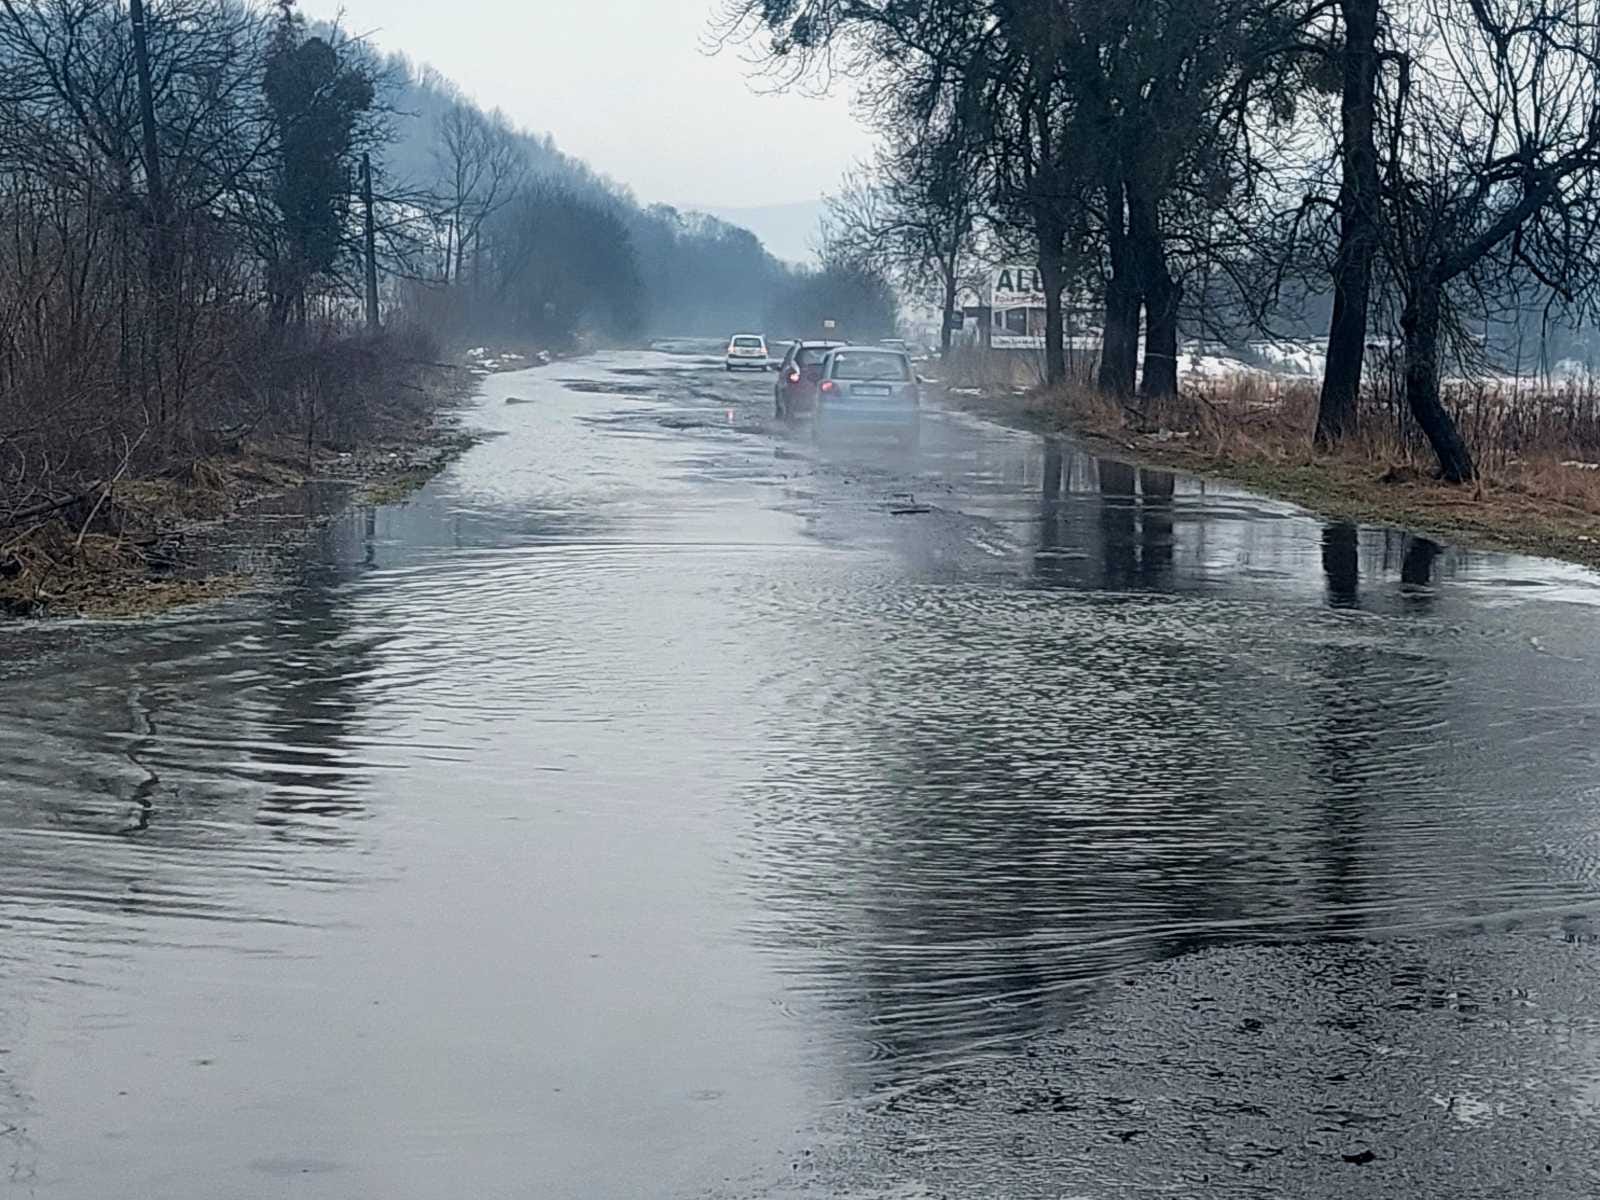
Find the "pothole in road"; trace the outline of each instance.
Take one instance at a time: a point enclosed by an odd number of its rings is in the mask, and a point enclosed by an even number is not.
[[[573,391],[588,394],[641,397],[657,395],[657,389],[643,384],[619,383],[607,383],[584,379],[565,379],[560,381],[563,386]]]

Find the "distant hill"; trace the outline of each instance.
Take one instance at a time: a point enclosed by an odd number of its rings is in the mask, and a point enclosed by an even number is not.
[[[816,259],[814,244],[823,209],[821,200],[778,205],[749,207],[710,207],[702,205],[684,205],[685,210],[704,212],[730,224],[747,229],[754,233],[775,257],[790,263],[812,265]]]

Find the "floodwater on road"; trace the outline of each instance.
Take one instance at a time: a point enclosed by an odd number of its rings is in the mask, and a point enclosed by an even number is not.
[[[1402,533],[1321,522],[1289,507],[934,411],[917,447],[819,448],[771,420],[770,377],[731,377],[693,355],[634,352],[489,378],[471,421],[494,434],[410,503],[338,516],[284,589],[152,622],[11,629],[0,642],[0,1193],[56,1198],[856,1196],[1590,1196],[1600,1189],[1600,774],[1600,579],[1572,567],[1448,548]]]

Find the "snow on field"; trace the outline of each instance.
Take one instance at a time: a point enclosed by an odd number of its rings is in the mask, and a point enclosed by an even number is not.
[[[1589,386],[1600,380],[1600,373],[1593,364],[1574,359],[1565,359],[1556,363],[1550,372],[1550,381],[1561,384],[1574,384],[1582,386]]]
[[[1188,343],[1179,353],[1179,374],[1189,384],[1214,387],[1251,379],[1258,379],[1281,383],[1292,380],[1319,380],[1325,367],[1326,353],[1324,344],[1317,342],[1261,341],[1235,349],[1216,343]]]
[[[1325,371],[1327,354],[1326,343],[1322,341],[1258,341],[1249,344],[1248,349],[1270,372],[1319,379]]]
[[[1192,387],[1217,389],[1248,380],[1260,380],[1277,386],[1296,381],[1319,383],[1324,373],[1327,357],[1325,340],[1299,341],[1256,341],[1236,348],[1216,343],[1186,343],[1180,353],[1179,378]],[[1470,375],[1446,373],[1441,381],[1445,391],[1506,401],[1546,400],[1561,394],[1600,394],[1600,367],[1569,358],[1542,372],[1526,371],[1522,375],[1489,369]],[[1369,348],[1368,370],[1384,371],[1380,347]]]

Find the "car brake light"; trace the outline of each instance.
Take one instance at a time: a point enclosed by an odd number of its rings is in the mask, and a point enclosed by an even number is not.
[[[835,383],[831,380],[824,380],[820,385],[820,390],[823,392],[831,392],[835,390]]]
[[[797,369],[791,371],[788,377],[789,383],[799,383],[801,380],[801,374]]]

